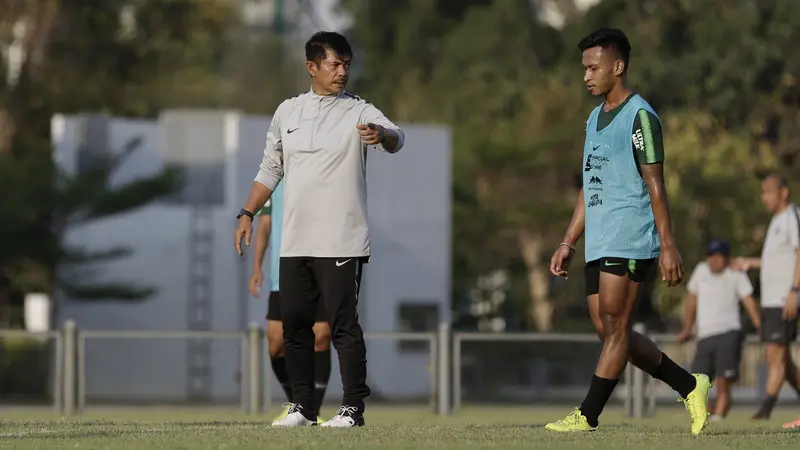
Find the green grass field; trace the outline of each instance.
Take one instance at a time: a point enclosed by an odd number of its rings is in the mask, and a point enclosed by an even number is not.
[[[594,433],[575,435],[552,434],[543,430],[543,424],[566,414],[569,408],[523,408],[513,407],[467,408],[451,417],[439,417],[422,408],[373,406],[368,411],[366,427],[357,429],[328,429],[324,428],[276,429],[269,426],[269,417],[252,417],[235,410],[188,409],[170,408],[114,409],[94,408],[75,418],[65,419],[45,410],[19,409],[0,410],[0,448],[27,449],[107,449],[122,450],[145,449],[228,449],[235,450],[258,449],[459,449],[615,449],[730,449],[767,450],[782,448],[799,448],[800,432],[782,430],[781,424],[800,414],[798,409],[778,408],[772,420],[766,423],[752,423],[747,419],[751,408],[740,408],[726,422],[710,424],[704,435],[695,437],[689,434],[687,412],[678,408],[661,408],[657,417],[638,421],[624,418],[619,410],[608,410],[603,416],[600,430]],[[331,414],[334,408],[329,407],[324,413]]]

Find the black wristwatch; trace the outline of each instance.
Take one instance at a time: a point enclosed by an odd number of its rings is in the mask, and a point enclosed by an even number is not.
[[[243,208],[242,208],[236,218],[238,219],[242,217],[242,216],[246,216],[250,218],[252,222],[253,219],[254,221],[254,214],[251,212]]]

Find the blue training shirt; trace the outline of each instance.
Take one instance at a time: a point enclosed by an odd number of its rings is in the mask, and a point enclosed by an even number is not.
[[[267,250],[269,255],[270,269],[270,292],[275,292],[279,291],[279,277],[280,259],[281,237],[283,225],[284,205],[284,183],[279,183],[264,208],[259,211],[258,216],[271,215],[271,228]]]
[[[284,208],[284,183],[279,183],[271,197],[272,203],[272,225],[269,242],[270,270],[270,289],[272,292],[279,291],[279,278],[280,258],[281,240],[283,224]]]
[[[655,111],[640,95],[634,94],[625,103],[609,125],[598,131],[598,118],[602,108],[602,104],[593,110],[587,122],[586,137],[584,149],[583,180],[586,216],[585,231],[586,262],[608,257],[631,259],[649,259],[659,257],[660,243],[652,210],[650,197],[631,146],[632,138],[631,131],[641,109],[657,117]]]

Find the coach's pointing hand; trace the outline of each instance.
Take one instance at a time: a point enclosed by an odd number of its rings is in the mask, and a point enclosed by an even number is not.
[[[245,256],[242,247],[242,240],[244,239],[246,246],[250,246],[252,231],[252,219],[245,215],[244,215],[239,218],[238,225],[234,237],[234,245],[237,252],[240,256]]]
[[[386,134],[386,130],[383,126],[371,123],[356,125],[363,143],[367,145],[376,145],[381,143],[384,141]]]

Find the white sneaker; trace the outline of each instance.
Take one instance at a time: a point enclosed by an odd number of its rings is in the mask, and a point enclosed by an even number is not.
[[[280,414],[276,416],[273,420],[273,423],[283,420],[288,414],[293,404],[291,403],[286,402],[281,405],[282,410]]]
[[[720,415],[714,414],[709,417],[709,421],[712,422],[720,422],[724,420],[724,417]]]
[[[301,412],[302,408],[299,404],[290,403],[286,414],[284,418],[272,422],[272,426],[285,427],[293,427],[316,426],[318,422],[307,419]]]
[[[362,414],[358,412],[358,408],[350,406],[342,406],[338,411],[334,417],[320,425],[322,427],[329,427],[344,428],[364,426],[365,422]]]

